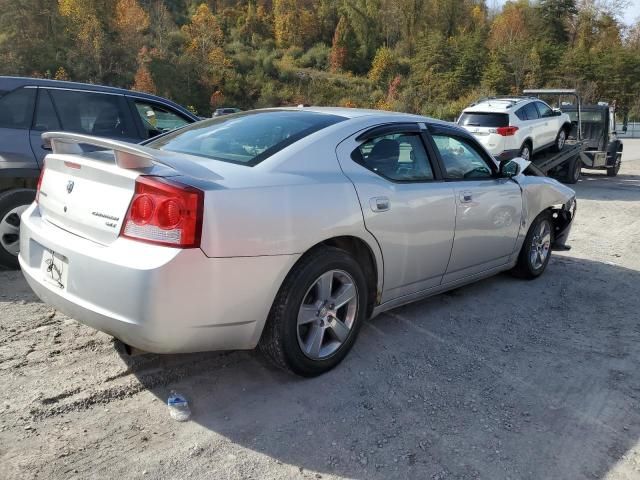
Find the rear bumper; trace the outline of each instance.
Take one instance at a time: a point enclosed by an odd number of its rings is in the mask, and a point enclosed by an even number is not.
[[[178,353],[213,350],[250,349],[257,344],[277,290],[299,255],[225,258],[207,258],[200,249],[178,249],[151,245],[120,238],[107,247],[77,236],[48,223],[40,217],[38,207],[34,203],[22,216],[19,260],[25,277],[32,289],[43,301],[80,322],[118,338],[129,345],[145,351],[160,353]],[[41,267],[43,254],[51,250],[67,258],[68,275],[64,290],[45,281]]]

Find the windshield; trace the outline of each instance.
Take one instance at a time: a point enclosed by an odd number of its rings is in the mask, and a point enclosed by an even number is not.
[[[168,151],[184,153],[227,162],[251,166],[255,165],[289,145],[315,132],[346,119],[345,117],[314,112],[287,110],[263,110],[227,115],[199,122],[170,133],[148,143],[150,147]]]
[[[493,127],[503,127],[509,125],[509,118],[508,114],[494,113],[473,112],[471,113],[463,113],[459,119],[458,124],[464,126]]]

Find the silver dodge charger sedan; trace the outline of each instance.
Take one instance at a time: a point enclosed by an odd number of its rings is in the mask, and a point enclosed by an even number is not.
[[[165,353],[258,348],[277,365],[306,377],[321,374],[338,364],[352,347],[363,321],[386,310],[508,270],[528,279],[540,276],[548,264],[552,248],[563,248],[576,210],[574,192],[554,180],[522,173],[528,163],[519,158],[499,165],[470,134],[455,125],[416,115],[341,108],[279,108],[244,112],[198,122],[139,145],[69,133],[45,133],[42,138],[51,145],[39,184],[36,201],[22,215],[19,262],[31,287],[42,300],[70,316],[143,351]]]

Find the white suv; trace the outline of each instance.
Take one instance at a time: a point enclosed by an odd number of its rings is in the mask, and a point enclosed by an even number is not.
[[[480,100],[464,110],[457,123],[468,131],[492,154],[499,160],[506,160],[519,156],[528,160],[533,154],[550,147],[557,151],[561,151],[571,130],[571,121],[568,115],[552,108],[544,102],[536,98],[528,97],[496,97]]]

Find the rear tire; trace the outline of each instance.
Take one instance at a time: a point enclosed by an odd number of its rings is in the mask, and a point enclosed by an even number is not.
[[[554,152],[560,152],[564,147],[566,142],[566,138],[567,134],[565,129],[563,127],[558,133],[555,140],[554,144],[552,148]]]
[[[582,165],[582,161],[579,155],[577,155],[569,161],[567,167],[564,178],[563,183],[568,184],[577,184],[581,176]]]
[[[311,377],[327,372],[340,363],[352,347],[366,315],[367,307],[367,283],[361,267],[353,257],[343,250],[332,247],[323,247],[311,251],[296,264],[283,283],[274,301],[258,346],[259,350],[276,366],[302,376]],[[345,305],[337,306],[352,293],[354,294]],[[321,281],[329,276],[332,280],[326,284]]]
[[[34,200],[35,196],[35,191],[30,189],[13,189],[0,194],[0,267],[15,269],[19,267],[18,259],[19,245],[20,216]]]
[[[532,152],[531,146],[528,141],[524,143],[523,143],[518,154],[518,157],[520,157],[526,160],[531,160],[531,156]]]
[[[538,277],[545,271],[550,259],[554,233],[551,215],[545,211],[538,216],[533,222],[526,236],[518,258],[518,261],[512,272],[516,277],[527,279],[533,279]]]

